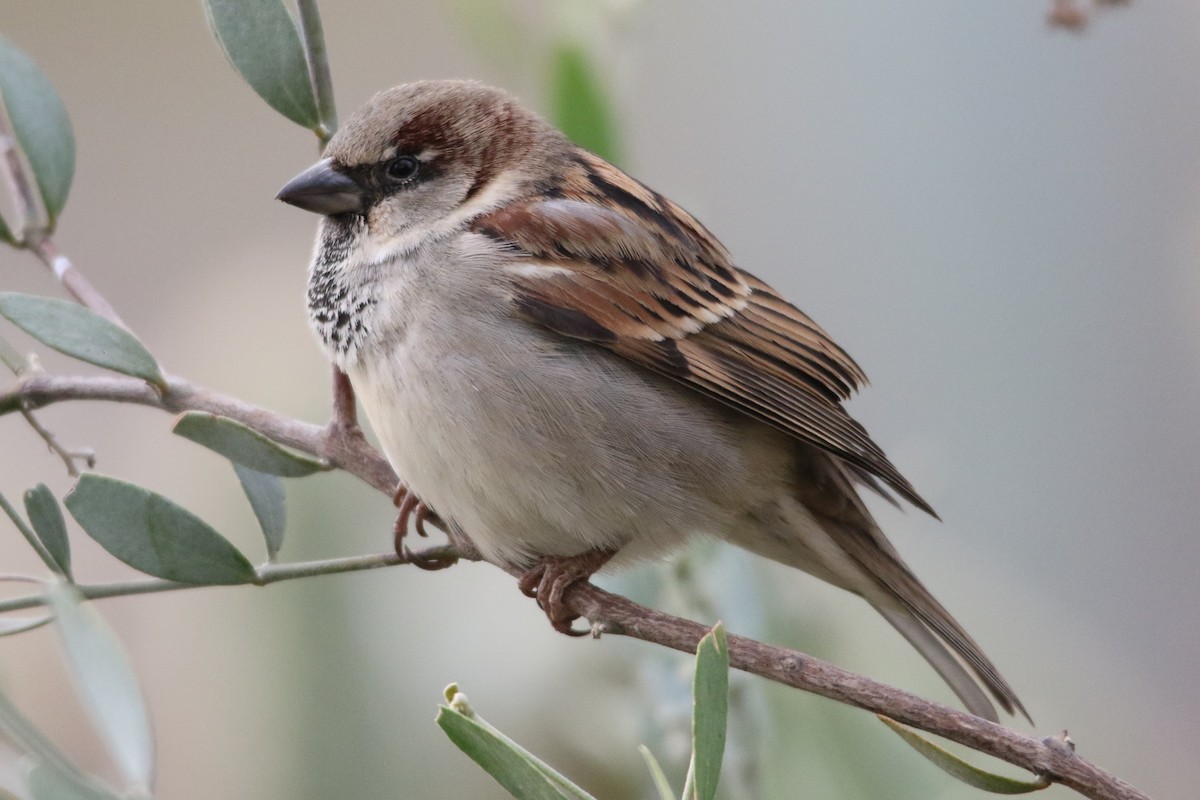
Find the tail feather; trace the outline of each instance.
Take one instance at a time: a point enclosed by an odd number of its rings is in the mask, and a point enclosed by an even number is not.
[[[999,721],[994,705],[981,688],[978,681],[966,670],[962,664],[924,624],[907,609],[893,608],[882,605],[874,605],[877,611],[918,651],[950,687],[971,713],[994,722]],[[1012,714],[1012,708],[1005,708]]]
[[[854,483],[876,483],[825,454],[806,447],[798,452],[792,499],[779,503],[780,517],[762,516],[774,524],[738,531],[731,538],[738,545],[782,563],[794,566],[866,599],[903,635],[945,680],[972,713],[996,722],[997,713],[985,689],[1006,712],[1031,718],[1009,685],[977,644],[913,574],[877,526],[855,489]]]
[[[864,552],[858,551],[863,540],[852,536],[849,541],[842,539],[850,554],[891,598],[894,603],[880,602],[878,592],[860,592],[930,663],[947,681],[972,712],[995,720],[994,711],[988,702],[991,717],[972,708],[960,685],[964,679],[974,685],[975,681],[966,671],[964,664],[991,693],[1003,709],[1010,714],[1020,713],[1032,723],[1030,716],[1010,686],[974,640],[913,574],[897,555],[879,548]],[[954,680],[944,670],[947,656],[954,664]]]

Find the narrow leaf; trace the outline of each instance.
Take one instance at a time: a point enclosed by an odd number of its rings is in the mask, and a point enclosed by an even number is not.
[[[24,632],[35,629],[44,625],[51,621],[53,617],[49,615],[30,618],[6,618],[0,617],[0,636],[6,636]]]
[[[470,708],[464,695],[458,692],[455,684],[445,690],[450,706],[439,706],[436,722],[456,746],[471,758],[515,797],[532,800],[594,800],[593,797],[479,717]]]
[[[142,572],[169,580],[197,584],[242,584],[255,580],[255,571],[249,561],[228,541],[203,521],[165,497],[133,484],[110,477],[90,473],[82,476],[64,502],[68,510],[88,534],[114,556]]]
[[[559,47],[555,53],[552,74],[551,116],[555,124],[576,144],[612,162],[618,161],[617,138],[612,110],[605,91],[600,83],[597,72],[582,44],[571,42]]]
[[[118,796],[97,786],[88,786],[67,777],[62,773],[45,764],[28,759],[25,771],[25,783],[32,800],[119,800]]]
[[[232,419],[205,412],[190,411],[180,415],[173,429],[174,433],[204,446],[224,456],[234,462],[264,473],[286,477],[303,477],[329,468],[325,463],[287,450],[259,433]]]
[[[883,715],[876,715],[914,749],[949,775],[975,788],[998,794],[1023,794],[1047,788],[1051,782],[1041,777],[1034,781],[1026,781],[1010,778],[985,771],[967,762],[912,730]]]
[[[154,358],[132,334],[84,307],[68,301],[3,291],[0,295],[0,314],[34,338],[57,351],[86,362],[163,386],[164,380]]]
[[[700,641],[697,651],[693,695],[693,775],[694,795],[697,800],[712,800],[715,796],[722,763],[726,737],[727,719],[729,652],[723,623],[719,623]]]
[[[8,226],[2,216],[0,216],[0,239],[11,245],[15,245],[17,241],[10,231]]]
[[[274,109],[290,120],[308,129],[316,129],[320,121],[304,51],[296,24],[281,0],[205,0],[206,15],[213,32],[229,61],[253,90]]]
[[[38,536],[21,517],[4,496],[0,493],[0,508],[9,518],[46,566],[53,572],[59,572],[59,565],[55,558],[46,547]]]
[[[82,596],[73,585],[59,582],[52,586],[48,594],[49,606],[57,620],[61,644],[76,687],[96,729],[108,748],[131,790],[147,794],[153,778],[154,750],[149,720],[132,665],[113,632],[92,607],[83,605]]]
[[[233,467],[258,521],[264,536],[269,559],[273,560],[281,548],[286,525],[286,512],[283,482],[279,477],[259,471],[234,463]]]
[[[50,555],[58,566],[58,572],[66,577],[71,578],[71,557],[68,536],[64,518],[60,507],[52,491],[43,484],[39,484],[34,488],[24,493],[24,505],[32,527]]]
[[[0,93],[15,136],[30,165],[49,219],[48,230],[53,230],[55,221],[65,204],[72,181],[75,163],[75,146],[72,128],[66,110],[49,80],[29,57],[4,38],[0,36]]]
[[[436,722],[456,746],[473,760],[515,797],[525,800],[567,800],[568,796],[561,791],[516,748],[476,722],[441,705]]]
[[[639,745],[638,749],[644,760],[651,775],[652,781],[658,794],[659,800],[674,800],[674,795],[663,770],[651,751],[644,745]]]

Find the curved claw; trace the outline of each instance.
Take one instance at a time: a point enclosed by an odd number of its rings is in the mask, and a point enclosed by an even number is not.
[[[446,554],[441,548],[431,548],[425,551],[414,551],[405,545],[404,541],[411,518],[419,536],[427,537],[428,533],[425,527],[426,519],[436,524],[441,522],[440,518],[412,492],[401,483],[397,488],[393,498],[398,511],[393,530],[395,552],[406,562],[425,570],[433,571],[447,568],[457,563],[459,556]]]
[[[407,534],[410,519],[414,519],[417,533],[423,537],[427,537],[428,533],[425,527],[426,520],[438,521],[437,515],[422,502],[416,495],[401,483],[394,494],[393,501],[399,511],[393,527],[394,547],[397,554],[405,556],[403,540]]]
[[[425,525],[427,519],[436,524],[439,520],[438,516],[435,512],[422,502],[419,502],[416,508],[414,524],[415,529],[419,536],[427,538],[428,534]]]
[[[576,583],[587,580],[613,557],[615,550],[591,550],[579,555],[566,557],[545,556],[519,578],[518,585],[521,592],[529,597],[535,598],[555,630],[566,635],[583,636],[589,634],[588,630],[577,630],[572,627],[573,621],[581,617],[565,607],[564,598],[565,591]]]

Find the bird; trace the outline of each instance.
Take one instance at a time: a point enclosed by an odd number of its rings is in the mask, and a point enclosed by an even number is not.
[[[937,515],[842,405],[867,381],[861,368],[822,328],[763,281],[739,267],[714,235],[682,207],[571,140],[504,91],[474,81],[432,80],[403,84],[371,97],[331,138],[320,160],[284,185],[277,199],[321,216],[308,281],[307,308],[312,329],[330,360],[347,375],[386,456],[402,482],[398,495],[422,502],[486,560],[521,572],[520,589],[537,600],[556,629],[569,633],[575,616],[563,605],[564,590],[595,572],[665,555],[696,536],[712,536],[809,574],[865,599],[913,645],[974,715],[996,721],[994,701],[1009,714],[1030,715],[983,650],[914,575],[878,526],[859,493],[860,488]]]

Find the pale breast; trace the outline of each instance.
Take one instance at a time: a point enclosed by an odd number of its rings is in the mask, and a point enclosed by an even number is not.
[[[589,345],[558,340],[524,322],[461,305],[453,312],[407,327],[404,338],[353,367],[349,373],[386,453],[401,478],[437,511],[455,520],[488,557],[523,565],[544,554],[570,555],[595,547],[622,547],[629,557],[655,555],[693,533],[726,529],[739,513],[779,489],[752,480],[750,460],[760,465],[763,453],[782,462],[788,449],[777,434],[691,397],[682,389]]]
[[[628,558],[658,554],[693,533],[726,531],[740,515],[782,491],[761,475],[782,476],[793,448],[786,438],[589,343],[572,341],[514,316],[497,276],[505,253],[484,237],[465,236],[423,250],[407,259],[369,265],[332,247],[327,271],[318,255],[309,291],[314,323],[335,360],[347,372],[385,452],[401,479],[438,513],[454,520],[489,559],[525,566],[541,555],[573,555],[595,547],[619,547]]]

